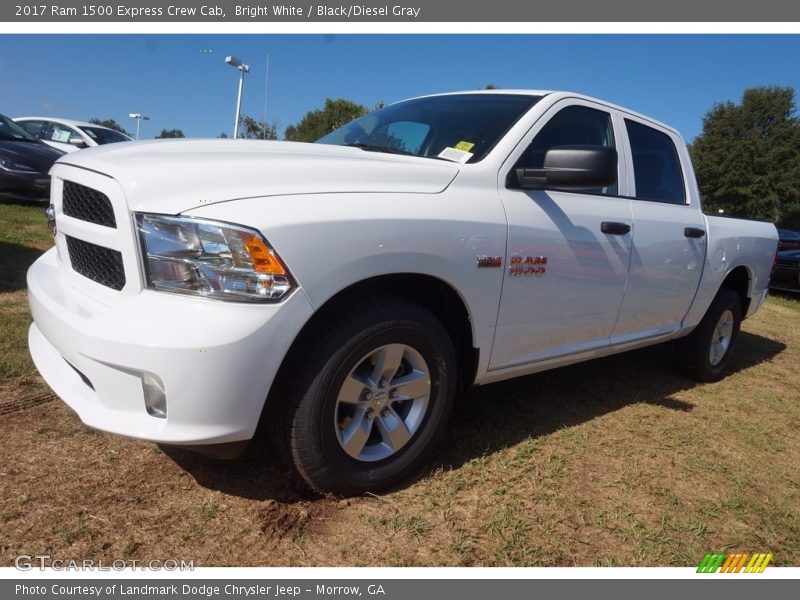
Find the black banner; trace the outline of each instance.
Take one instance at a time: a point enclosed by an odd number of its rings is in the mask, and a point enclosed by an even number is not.
[[[697,575],[697,579],[655,580],[577,580],[505,579],[489,580],[453,579],[360,579],[280,580],[264,579],[235,581],[222,579],[200,580],[146,579],[136,580],[82,580],[71,578],[58,581],[45,579],[18,581],[0,581],[0,596],[5,599],[68,600],[182,600],[202,598],[209,600],[260,600],[289,598],[303,600],[353,600],[360,598],[383,600],[399,600],[433,598],[457,598],[461,600],[558,598],[562,597],[579,598],[606,597],[657,600],[672,600],[676,597],[686,600],[724,595],[728,600],[751,598],[755,596],[780,598],[794,596],[790,589],[796,589],[796,581],[754,577],[750,578]]]
[[[14,22],[127,22],[145,23],[166,22],[474,22],[791,22],[800,21],[800,3],[781,0],[763,0],[757,3],[742,0],[716,1],[672,0],[665,2],[644,2],[640,0],[568,0],[560,2],[505,0],[480,1],[474,0],[403,0],[395,4],[384,0],[363,0],[356,3],[324,1],[251,2],[240,0],[217,0],[209,3],[178,1],[169,4],[150,0],[119,0],[107,3],[93,3],[82,0],[54,0],[47,2],[13,2],[0,4],[0,20]]]

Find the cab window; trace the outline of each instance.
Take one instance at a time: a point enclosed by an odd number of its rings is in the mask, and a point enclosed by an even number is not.
[[[514,168],[542,168],[546,152],[554,147],[580,145],[598,146],[616,148],[611,115],[607,112],[584,106],[575,105],[564,108],[551,118],[536,135]],[[581,190],[581,194],[617,195],[617,188],[616,184],[602,188]]]
[[[64,143],[69,143],[70,137],[81,137],[79,133],[73,129],[56,123],[52,123],[49,129],[48,134],[45,139],[55,142]]]
[[[679,204],[685,204],[685,190],[680,161],[674,143],[668,135],[651,127],[626,119],[625,123],[631,148],[634,172],[636,199]]]
[[[37,138],[41,139],[46,129],[46,125],[44,121],[24,121],[22,122],[18,122],[17,124],[30,134]]]

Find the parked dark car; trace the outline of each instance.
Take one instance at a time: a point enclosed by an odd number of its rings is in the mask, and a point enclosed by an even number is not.
[[[800,249],[793,250],[784,250],[777,253],[776,261],[772,273],[769,286],[771,289],[785,291],[800,292]]]
[[[65,153],[49,146],[38,140],[7,117],[0,115],[0,198],[5,199],[31,201],[45,201],[49,199],[50,187],[50,177],[48,173],[54,162]]]
[[[778,250],[800,249],[800,233],[794,231],[783,229],[778,229],[779,241]]]

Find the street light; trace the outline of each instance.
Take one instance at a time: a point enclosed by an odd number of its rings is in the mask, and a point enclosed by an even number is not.
[[[238,131],[243,85],[244,75],[250,71],[250,67],[238,59],[232,56],[226,56],[225,62],[239,70],[240,72],[235,120],[233,138],[237,139],[238,135]]]
[[[140,124],[142,120],[149,120],[149,117],[145,116],[140,113],[130,113],[129,116],[131,118],[136,119],[136,135],[135,139],[138,141],[139,140]]]

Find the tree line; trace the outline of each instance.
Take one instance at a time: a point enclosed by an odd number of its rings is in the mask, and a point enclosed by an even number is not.
[[[790,87],[767,86],[746,89],[739,103],[728,102],[715,104],[703,118],[703,132],[690,144],[690,152],[697,177],[702,201],[706,212],[714,214],[721,210],[727,215],[772,221],[790,229],[800,229],[800,121],[797,116],[794,89]]]
[[[106,119],[92,118],[88,122],[101,126],[116,130],[132,138],[135,136],[126,130],[118,123],[113,119]],[[184,138],[186,137],[181,129],[164,129],[154,138],[158,139],[165,138]]]
[[[800,229],[800,120],[797,115],[794,89],[790,87],[767,86],[745,89],[740,103],[728,102],[715,104],[703,117],[703,131],[689,146],[704,209],[708,213],[772,221],[790,229]],[[323,108],[309,111],[298,123],[286,127],[283,138],[288,141],[312,142],[350,121],[370,112],[366,106],[344,99],[326,99]],[[242,115],[239,130],[240,138],[277,140],[277,125]],[[156,138],[185,138],[181,129],[163,129]],[[103,120],[93,119],[92,122],[128,133],[112,119]],[[384,102],[379,102],[373,109],[381,108]],[[228,137],[224,132],[217,137]]]
[[[370,111],[366,106],[344,99],[326,99],[323,108],[309,111],[298,123],[287,127],[284,133],[284,139],[288,141],[313,142],[328,133],[352,120]],[[245,115],[240,115],[238,137],[245,139],[278,140],[277,125]],[[113,119],[103,119],[93,118],[89,122],[119,131],[130,137],[134,136]],[[154,138],[182,138],[186,137],[181,129],[164,129]],[[227,138],[228,134],[224,132],[218,135],[219,138]],[[382,108],[384,102],[380,101],[374,108]]]

